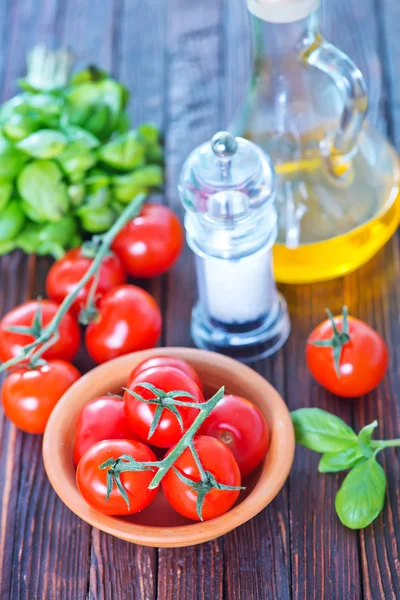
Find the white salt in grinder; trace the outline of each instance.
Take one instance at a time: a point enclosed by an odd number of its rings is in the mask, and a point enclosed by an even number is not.
[[[277,236],[277,215],[274,203],[275,189],[275,173],[269,159],[258,146],[242,138],[235,138],[227,132],[219,132],[211,141],[200,146],[191,153],[183,167],[178,188],[181,200],[186,211],[185,222],[188,243],[195,255],[199,299],[192,313],[191,333],[197,347],[219,352],[247,362],[272,355],[285,343],[290,331],[290,323],[285,300],[278,294],[273,274],[271,250]]]

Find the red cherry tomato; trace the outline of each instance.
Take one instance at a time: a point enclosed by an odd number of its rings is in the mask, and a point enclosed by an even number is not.
[[[203,385],[199,375],[195,369],[190,364],[184,360],[168,356],[155,356],[145,360],[138,365],[131,373],[130,378],[133,378],[149,368],[168,366],[176,368],[190,377],[197,385],[202,392],[203,390]]]
[[[104,295],[100,303],[97,318],[86,328],[85,340],[86,346],[90,355],[96,362],[101,363],[131,352],[151,348],[157,344],[161,331],[162,319],[159,307],[153,297],[141,288],[131,285],[126,285],[115,288]]]
[[[242,477],[251,473],[260,463],[266,455],[270,442],[270,431],[262,414],[256,406],[242,397],[230,395],[225,395],[209,415],[199,430],[198,434],[214,437],[223,443],[231,450],[237,461]]]
[[[59,306],[55,302],[48,300],[33,300],[25,303],[15,308],[5,315],[0,322],[0,360],[4,362],[12,358],[21,354],[23,347],[34,341],[35,337],[32,335],[21,334],[8,331],[9,327],[32,327],[39,308],[40,311],[42,328],[49,324],[57,312]],[[73,359],[78,351],[81,337],[79,326],[70,314],[66,314],[61,321],[59,332],[60,335],[58,341],[43,354],[43,359],[49,359],[60,358],[68,361]]]
[[[124,397],[126,415],[134,430],[142,440],[148,440],[152,445],[164,448],[170,447],[178,442],[183,434],[177,418],[170,410],[164,408],[161,418],[153,434],[149,439],[150,430],[158,406],[142,402],[126,391]],[[155,394],[141,386],[140,383],[148,383],[165,392],[180,391],[188,392],[195,397],[195,401],[183,396],[175,399],[185,402],[194,402],[199,403],[204,402],[203,394],[193,380],[184,373],[173,367],[155,367],[142,372],[129,381],[128,388],[134,391],[146,400],[157,398]],[[199,412],[196,408],[179,407],[177,409],[181,416],[184,432],[188,429],[195,419]]]
[[[40,434],[44,432],[46,424],[53,409],[62,396],[73,383],[79,379],[81,373],[71,364],[62,360],[51,360],[47,364],[33,369],[19,368],[5,378],[2,390],[2,400],[5,414],[18,428],[26,432]]]
[[[386,372],[388,365],[388,352],[386,344],[379,334],[364,322],[352,317],[347,317],[349,341],[340,338],[343,333],[343,315],[333,318],[338,333],[335,334],[330,318],[323,322],[309,335],[306,351],[306,360],[311,373],[316,380],[324,387],[338,396],[351,398],[361,396],[368,393],[380,383]],[[316,342],[326,342],[334,338],[341,344],[342,348],[338,365],[340,378],[336,371],[333,347],[312,345]]]
[[[167,206],[147,204],[142,209],[141,214],[128,223],[117,235],[113,242],[112,249],[119,257],[126,271],[134,277],[148,278],[160,275],[168,270],[177,260],[181,251],[184,239],[182,225],[174,213]]]
[[[133,432],[125,415],[123,399],[117,396],[103,396],[93,400],[84,406],[79,415],[76,422],[76,434],[74,448],[74,461],[77,466],[83,454],[92,446],[96,443],[108,439],[130,439],[134,440],[137,436]]]
[[[162,488],[167,499],[176,511],[188,518],[194,520],[200,520],[196,506],[198,494],[191,486],[183,482],[176,473],[175,468],[185,476],[195,482],[201,481],[201,476],[190,449],[186,449],[174,464],[175,469],[171,468],[164,477],[162,481]],[[204,470],[214,476],[217,482],[229,486],[240,486],[241,482],[240,470],[232,453],[226,446],[214,438],[205,436],[194,437],[194,446]],[[240,490],[218,490],[214,488],[207,493],[205,497],[202,512],[203,521],[225,514],[233,505],[239,496]],[[167,455],[174,450],[170,449]]]
[[[151,490],[147,489],[155,474],[155,469],[135,472],[123,472],[120,478],[129,500],[130,508],[114,482],[113,488],[108,501],[106,501],[107,485],[107,470],[98,467],[111,458],[116,459],[125,454],[131,456],[139,462],[153,462],[157,460],[153,452],[149,447],[138,441],[122,440],[107,440],[99,442],[86,451],[79,463],[76,475],[77,484],[80,492],[90,506],[107,515],[126,515],[139,512],[150,504],[157,493],[158,489]]]
[[[54,263],[48,273],[46,280],[46,291],[49,298],[61,303],[67,295],[74,290],[91,265],[93,259],[86,256],[81,248],[75,248],[67,252],[64,257]],[[102,261],[99,273],[99,281],[96,294],[98,299],[108,291],[114,287],[125,283],[126,279],[126,275],[119,259],[115,254],[109,254]],[[80,290],[71,308],[72,314],[77,314],[85,305],[93,281],[92,277],[87,284]]]

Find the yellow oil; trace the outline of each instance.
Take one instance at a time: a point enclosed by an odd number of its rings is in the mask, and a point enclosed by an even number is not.
[[[322,281],[345,275],[369,261],[385,244],[395,232],[400,221],[400,196],[397,185],[393,189],[393,197],[389,197],[383,211],[373,219],[345,234],[330,239],[315,243],[301,245],[291,250],[282,244],[276,244],[274,248],[274,268],[277,281],[284,283],[306,283]]]
[[[274,139],[273,135],[249,133],[245,136],[256,142],[271,156],[277,175],[279,190],[278,197],[286,185],[292,186],[294,205],[298,206],[302,201],[298,193],[300,184],[307,194],[306,211],[301,221],[301,233],[298,242],[290,246],[287,240],[285,224],[280,224],[278,240],[274,248],[274,268],[277,281],[283,283],[308,283],[327,280],[347,274],[369,261],[385,244],[395,232],[400,222],[400,164],[398,155],[392,146],[376,132],[360,136],[361,149],[350,161],[335,152],[332,147],[328,163],[318,151],[320,141],[325,135],[322,130],[314,130],[301,138],[302,158],[281,161],[282,149],[290,148],[290,142],[281,136]],[[278,212],[285,209],[285,204],[278,203]],[[279,196],[285,201],[286,193]],[[333,205],[336,211],[328,211]],[[326,202],[327,197],[330,202],[330,207]]]

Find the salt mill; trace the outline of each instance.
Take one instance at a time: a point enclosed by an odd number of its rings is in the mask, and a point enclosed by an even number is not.
[[[277,236],[277,215],[274,203],[275,189],[275,174],[270,160],[258,146],[242,138],[234,138],[229,132],[219,132],[211,141],[200,146],[191,153],[183,167],[179,183],[180,198],[186,211],[185,224],[188,243],[195,255],[199,299],[192,313],[191,333],[196,346],[229,355],[246,362],[272,355],[285,343],[290,331],[290,323],[285,301],[277,291],[273,274],[271,250]]]

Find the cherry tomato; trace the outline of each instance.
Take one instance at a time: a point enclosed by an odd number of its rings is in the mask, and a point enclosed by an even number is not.
[[[270,431],[262,414],[256,406],[242,397],[231,395],[225,395],[209,415],[199,430],[198,434],[214,437],[223,443],[231,450],[237,461],[242,477],[251,473],[260,463],[266,455],[270,442]]]
[[[157,304],[153,297],[141,288],[131,285],[126,285],[115,288],[104,295],[100,303],[97,318],[86,328],[85,340],[86,346],[90,355],[96,362],[101,363],[131,352],[151,348],[156,345],[161,332],[162,322],[161,313]]]
[[[112,249],[119,257],[126,271],[134,277],[148,278],[160,275],[168,270],[177,260],[181,251],[184,239],[182,226],[176,215],[167,206],[147,204],[142,209],[141,214],[128,223],[117,235],[113,242]]]
[[[50,360],[47,364],[33,369],[25,368],[18,368],[5,379],[2,389],[2,400],[5,414],[18,428],[26,432],[40,434],[44,432],[47,422],[54,407],[70,386],[79,379],[81,373],[71,364],[62,360]]]
[[[150,504],[157,493],[158,489],[151,490],[147,489],[155,474],[155,469],[143,471],[121,473],[120,479],[129,499],[130,508],[114,482],[113,488],[108,501],[106,501],[107,485],[107,470],[98,467],[111,458],[116,459],[125,454],[131,456],[139,462],[153,462],[157,460],[151,449],[143,443],[133,440],[120,440],[100,441],[86,451],[78,465],[76,476],[77,484],[80,492],[90,506],[107,515],[126,515],[139,512]]]
[[[142,402],[126,391],[124,397],[126,414],[134,430],[141,440],[149,440],[152,445],[164,448],[170,447],[178,442],[183,434],[177,417],[169,410],[164,408],[162,415],[153,435],[149,438],[150,429],[158,406]],[[173,367],[155,367],[142,372],[129,381],[128,388],[134,391],[146,400],[156,398],[156,394],[142,387],[139,383],[148,383],[165,392],[180,391],[188,392],[194,396],[196,400],[181,396],[176,397],[178,401],[199,403],[204,402],[203,394],[193,380],[184,373]],[[195,419],[199,412],[196,408],[179,407],[177,409],[182,419],[184,432],[188,429]]]
[[[67,251],[64,257],[54,263],[48,273],[46,280],[46,291],[49,298],[61,303],[67,295],[74,290],[91,265],[93,258],[87,257],[81,247]],[[126,275],[119,259],[115,254],[110,253],[102,261],[99,273],[99,281],[96,294],[97,299],[114,287],[125,283],[126,279]],[[94,278],[91,278],[88,282],[79,292],[71,308],[72,314],[77,314],[85,305]]]
[[[175,469],[194,482],[201,482],[201,477],[191,451],[188,447],[174,464],[174,469],[170,469],[162,480],[162,488],[167,499],[176,511],[188,518],[194,520],[200,520],[196,505],[198,494],[191,486],[181,480],[176,473]],[[223,444],[214,438],[205,436],[194,437],[194,446],[204,470],[212,474],[218,483],[230,486],[240,486],[241,480],[239,467],[231,451]],[[202,510],[202,520],[207,520],[221,515],[228,511],[236,501],[239,495],[240,490],[218,490],[214,488],[206,494]],[[173,451],[171,448],[167,455]]]
[[[168,356],[155,356],[145,360],[138,365],[131,373],[130,378],[133,378],[149,368],[167,366],[174,367],[188,375],[197,385],[202,392],[203,390],[203,385],[199,375],[195,369],[190,364],[184,360]]]
[[[326,320],[315,329],[309,336],[306,350],[306,360],[311,373],[316,380],[327,389],[338,396],[351,398],[361,396],[368,393],[380,383],[384,376],[388,366],[388,352],[386,344],[379,334],[364,322],[352,317],[347,317],[346,308],[344,315],[333,318],[336,329],[335,333],[331,319]],[[333,343],[338,347],[336,365],[334,354]],[[313,345],[321,342],[326,345]]]
[[[93,400],[84,406],[79,415],[76,422],[76,434],[74,448],[74,461],[77,466],[81,457],[88,449],[96,443],[108,439],[130,439],[134,440],[137,436],[133,432],[125,415],[123,398],[116,396],[103,396]]]
[[[48,300],[35,300],[26,302],[7,313],[0,322],[0,360],[4,362],[20,354],[23,348],[37,338],[34,335],[14,333],[7,330],[11,327],[33,327],[36,315],[40,309],[41,318],[40,322],[42,328],[49,324],[57,312],[59,306],[55,302]],[[49,359],[60,358],[68,361],[73,359],[79,349],[80,339],[80,329],[78,325],[71,315],[67,313],[63,318],[60,325],[58,341],[43,354],[43,359]]]

